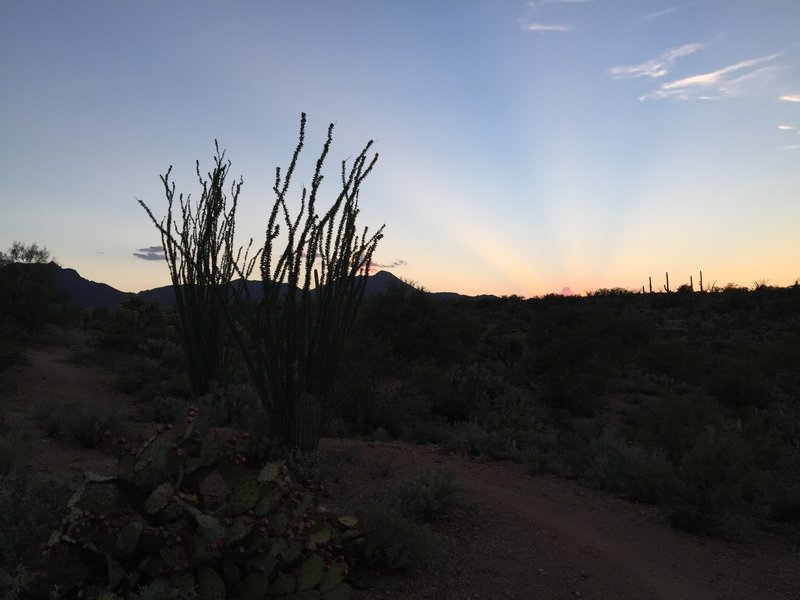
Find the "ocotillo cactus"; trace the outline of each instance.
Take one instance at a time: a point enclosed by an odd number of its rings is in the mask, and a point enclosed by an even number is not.
[[[319,400],[308,392],[304,392],[299,395],[294,408],[293,419],[292,445],[297,447],[301,450],[306,451],[315,449],[319,442],[320,433],[319,435],[321,417],[320,404]]]

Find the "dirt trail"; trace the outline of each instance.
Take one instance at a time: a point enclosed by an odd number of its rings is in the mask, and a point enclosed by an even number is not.
[[[744,545],[691,536],[665,527],[656,508],[640,506],[554,477],[529,475],[523,466],[439,454],[435,446],[417,446],[400,443],[374,444],[344,440],[323,440],[320,450],[323,463],[335,475],[329,486],[333,508],[349,512],[368,502],[370,497],[392,481],[410,477],[428,468],[453,470],[459,483],[473,492],[478,508],[461,510],[436,528],[443,548],[439,560],[429,567],[404,576],[378,576],[356,596],[364,600],[412,598],[449,599],[478,598],[482,599],[731,600],[800,600],[800,548],[761,533]],[[46,396],[64,401],[97,402],[112,406],[124,418],[130,415],[131,399],[111,390],[102,372],[92,365],[69,362],[73,352],[67,347],[37,346],[28,351],[29,364],[12,368],[0,377],[0,402],[5,420],[26,443],[23,463],[44,472],[110,469],[114,459],[104,452],[79,450],[47,438],[30,415],[33,403]]]
[[[675,600],[770,599],[800,600],[800,550],[782,540],[763,536],[744,545],[693,536],[665,527],[656,508],[642,506],[553,477],[528,475],[523,466],[440,455],[435,448],[392,443],[371,451],[395,454],[397,477],[408,477],[426,468],[452,469],[459,483],[472,491],[479,506],[476,515],[464,515],[441,530],[447,550],[433,572],[409,578],[391,578],[384,589],[367,592],[363,598],[566,598]],[[356,443],[327,439],[323,445],[328,451]],[[363,459],[366,464],[371,458],[367,451]]]
[[[83,337],[71,333],[71,345],[33,345],[26,350],[26,364],[14,366],[2,375],[0,386],[0,411],[9,428],[25,444],[24,452],[20,452],[20,463],[40,473],[58,476],[72,475],[78,477],[84,471],[113,472],[116,460],[108,451],[83,449],[48,437],[34,415],[48,406],[54,407],[60,404],[96,404],[111,408],[126,425],[131,438],[142,437],[152,427],[141,423],[132,423],[130,419],[133,409],[131,398],[110,388],[108,375],[92,365],[75,363],[74,345],[83,343]]]

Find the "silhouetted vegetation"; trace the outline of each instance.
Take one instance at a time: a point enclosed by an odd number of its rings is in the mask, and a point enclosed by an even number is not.
[[[694,293],[689,289],[653,295],[602,289],[585,297],[505,298],[438,302],[429,296],[391,291],[368,302],[359,319],[336,388],[342,402],[336,423],[340,431],[370,436],[377,430],[414,442],[435,442],[448,450],[528,463],[533,473],[549,472],[584,480],[589,484],[641,501],[662,504],[672,525],[689,530],[736,537],[754,523],[792,535],[800,533],[800,436],[800,285],[785,288],[758,286],[753,290],[731,287],[711,293]]]
[[[181,212],[177,223],[172,220],[175,186],[169,182],[170,170],[162,178],[168,202],[167,217],[159,223],[144,202],[139,202],[160,232],[175,291],[178,329],[187,359],[193,390],[197,399],[213,390],[216,384],[229,384],[231,348],[235,347],[258,395],[264,419],[259,438],[271,434],[279,441],[307,450],[317,447],[321,421],[331,408],[332,390],[346,338],[362,298],[374,250],[382,236],[382,228],[370,236],[367,228],[357,231],[358,198],[361,185],[374,166],[379,156],[367,157],[373,142],[367,144],[348,167],[346,160],[341,162],[341,187],[328,210],[319,214],[317,206],[323,168],[332,143],[333,123],[329,126],[326,140],[312,176],[310,188],[302,187],[299,210],[294,215],[286,199],[304,142],[306,117],[302,114],[298,142],[286,172],[277,167],[274,187],[275,199],[268,217],[264,245],[251,256],[250,247],[234,247],[235,212],[242,180],[232,186],[230,209],[224,187],[229,165],[217,148],[214,170],[205,181],[196,167],[203,192],[194,208],[188,197],[179,196]],[[249,279],[254,272],[260,276],[261,300],[251,301]]]
[[[167,201],[167,214],[161,221],[157,220],[150,209],[142,200],[138,201],[160,233],[175,296],[176,323],[186,358],[193,393],[199,397],[209,392],[213,386],[228,384],[233,351],[227,340],[229,336],[225,314],[227,288],[235,273],[235,257],[227,252],[232,247],[235,228],[235,213],[242,184],[242,179],[232,185],[229,204],[225,188],[230,162],[226,162],[217,144],[213,170],[205,180],[200,171],[200,162],[196,161],[196,174],[202,189],[199,199],[193,204],[190,196],[178,195],[180,214],[174,215],[175,183],[170,181],[171,166],[161,178]]]

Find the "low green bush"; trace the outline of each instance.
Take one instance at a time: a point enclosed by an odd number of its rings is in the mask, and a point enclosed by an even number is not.
[[[441,449],[446,452],[462,452],[474,456],[480,455],[484,448],[487,435],[486,430],[480,425],[474,422],[460,422],[451,426],[448,437],[441,443]]]
[[[611,442],[599,443],[595,446],[594,458],[587,467],[584,476],[593,486],[616,493],[628,498],[642,502],[655,503],[661,502],[674,477],[672,465],[661,451],[642,448],[634,443],[630,445],[616,440]]]
[[[361,552],[363,558],[368,565],[375,567],[381,567],[401,571],[407,570],[427,564],[434,557],[436,549],[435,536],[428,526],[416,522],[404,514],[396,505],[378,502],[371,505],[362,516],[361,522],[365,533],[365,537]]]
[[[125,436],[126,428],[119,415],[109,408],[95,404],[81,404],[74,402],[65,402],[53,397],[40,400],[35,406],[33,412],[34,419],[39,421],[48,436],[84,448],[95,448],[103,442],[106,432],[110,432],[114,437]]]
[[[92,404],[81,404],[64,407],[63,412],[66,423],[64,438],[70,442],[84,448],[95,448],[103,442],[107,432],[116,437],[125,436],[126,429],[118,415],[109,408]]]
[[[381,502],[396,507],[404,516],[415,519],[429,521],[439,520],[449,511],[458,506],[466,506],[468,502],[467,494],[463,488],[455,483],[455,476],[453,472],[436,470],[426,470],[413,480],[401,482],[387,489],[381,496]]]
[[[53,522],[60,517],[71,491],[67,485],[31,476],[19,468],[0,476],[0,567],[11,573],[20,563],[31,564],[40,554],[39,544],[47,541],[53,526]]]
[[[738,537],[741,518],[744,514],[743,483],[752,466],[748,451],[741,438],[731,432],[717,432],[713,427],[698,437],[693,448],[684,457],[676,471],[675,486],[666,494],[665,503],[671,525],[687,531],[727,537]]]

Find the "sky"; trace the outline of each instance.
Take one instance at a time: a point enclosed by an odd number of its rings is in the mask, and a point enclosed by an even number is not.
[[[334,197],[341,161],[355,156],[371,138],[380,160],[361,188],[359,221],[372,228],[387,225],[374,262],[430,290],[529,296],[617,287],[641,289],[651,275],[656,288],[669,271],[672,288],[703,272],[704,284],[789,285],[800,277],[800,4],[795,0],[243,0],[229,2],[140,0],[0,0],[0,249],[16,240],[48,246],[61,263],[87,278],[133,292],[169,284],[167,264],[148,253],[161,239],[136,200],[144,200],[159,217],[167,208],[160,176],[172,165],[177,192],[199,194],[194,161],[210,171],[216,138],[232,164],[230,174],[243,177],[236,232],[260,244],[272,203],[275,166],[286,166],[296,143],[301,111],[308,114],[306,144],[291,195],[299,199],[299,183],[309,184],[329,122],[336,124],[320,202]]]

